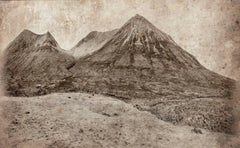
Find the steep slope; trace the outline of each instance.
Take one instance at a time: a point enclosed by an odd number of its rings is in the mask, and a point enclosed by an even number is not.
[[[114,30],[105,32],[99,32],[95,31],[91,32],[84,38],[81,41],[77,43],[77,45],[72,48],[70,52],[75,58],[79,58],[90,54],[99,49],[107,42],[108,42],[117,31],[117,29]]]
[[[40,35],[35,34],[28,30],[24,30],[14,41],[12,41],[5,51],[6,62],[5,63],[5,71],[7,87],[7,91],[12,95],[33,95],[35,92],[39,95],[45,92],[39,92],[41,88],[53,82],[58,81],[72,74],[66,69],[71,67],[74,63],[74,58],[66,54],[65,54],[51,34],[48,31],[46,34]]]
[[[132,18],[118,30],[108,42],[100,49],[88,56],[79,59],[78,62],[72,70],[76,72],[82,72],[82,68],[79,68],[84,64],[96,71],[100,71],[101,74],[110,76],[114,74],[113,78],[134,78],[138,80],[145,80],[150,79],[158,82],[166,81],[170,82],[174,81],[173,84],[179,83],[185,85],[192,84],[196,86],[210,87],[211,88],[216,87],[223,88],[228,87],[234,82],[230,79],[226,78],[208,70],[204,67],[190,54],[185,51],[175,43],[171,37],[158,29],[142,16],[138,15]],[[228,91],[224,93],[229,93]]]
[[[170,36],[158,29],[142,16],[136,15],[123,25],[103,47],[90,55],[79,59],[74,67],[70,69],[74,74],[74,89],[89,92],[99,93],[113,96],[135,105],[139,109],[148,111],[155,115],[162,120],[169,121],[176,124],[185,124],[204,128],[215,131],[224,132],[231,132],[231,126],[233,123],[233,116],[231,116],[231,108],[225,107],[225,104],[218,104],[217,100],[226,100],[231,99],[231,93],[234,88],[235,82],[228,78],[222,76],[207,69],[198,62],[195,57],[188,53],[178,46]],[[230,116],[224,116],[221,112],[225,112]]]
[[[155,59],[161,59],[156,63],[161,63],[166,69],[167,64],[171,64],[170,67],[171,68],[178,66],[182,67],[200,67],[200,65],[195,58],[180,48],[178,48],[175,42],[171,38],[171,37],[164,33],[159,30],[143,17],[139,15],[137,15],[130,19],[113,37],[104,47],[95,54],[87,59],[87,61],[102,63],[107,64],[112,64],[116,66],[133,66],[145,68],[153,68],[154,63]],[[138,65],[141,63],[143,65]]]

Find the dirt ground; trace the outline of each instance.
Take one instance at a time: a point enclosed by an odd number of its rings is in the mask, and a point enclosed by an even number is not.
[[[188,126],[176,126],[167,122],[160,120],[155,116],[148,112],[139,110],[131,105],[117,99],[100,95],[87,94],[83,93],[66,93],[62,94],[54,94],[38,97],[24,98],[20,97],[1,98],[0,115],[0,148],[30,148],[34,147],[41,148],[75,148],[79,147],[83,148],[114,147],[131,147],[174,148],[222,148],[237,148],[239,137],[220,133],[212,132],[203,129],[195,128]]]

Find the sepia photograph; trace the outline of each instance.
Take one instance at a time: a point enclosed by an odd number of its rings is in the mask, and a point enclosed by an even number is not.
[[[240,0],[88,0],[24,0],[22,1],[0,1],[0,148],[240,148],[240,16]]]

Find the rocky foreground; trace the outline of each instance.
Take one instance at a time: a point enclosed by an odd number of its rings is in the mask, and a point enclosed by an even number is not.
[[[135,107],[120,100],[105,96],[81,93],[65,93],[63,94],[53,94],[45,96],[28,98],[26,97],[11,97],[1,101],[1,116],[0,120],[1,124],[0,147],[9,148],[13,147],[26,148],[34,147],[47,148],[54,147],[58,148],[71,147],[95,147],[120,147],[140,147],[183,148],[220,148],[218,147],[232,148],[237,147],[239,143],[236,142],[239,138],[232,135],[208,131],[203,129],[180,125],[176,126],[170,123],[160,120],[149,112],[139,110]],[[6,123],[4,126],[2,123]]]

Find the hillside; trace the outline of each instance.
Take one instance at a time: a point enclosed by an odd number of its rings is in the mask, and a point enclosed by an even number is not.
[[[83,57],[89,55],[98,50],[111,39],[111,38],[117,31],[117,29],[114,30],[105,32],[100,32],[94,31],[90,32],[87,36],[77,43],[70,51],[71,55],[77,58]]]
[[[147,147],[151,148],[155,147],[170,148],[205,148],[209,147],[214,148],[235,148],[239,143],[238,137],[220,133],[211,132],[203,129],[195,128],[188,126],[175,126],[169,123],[159,120],[154,116],[147,112],[138,110],[132,106],[114,98],[100,95],[94,95],[82,93],[66,93],[62,94],[53,94],[39,97],[23,98],[25,97],[12,98],[8,98],[1,102],[0,106],[3,110],[2,115],[0,119],[4,117],[5,123],[9,123],[5,130],[7,139],[0,139],[0,147],[8,148],[13,147],[23,148],[32,147],[43,148],[82,147],[93,147],[104,148],[108,147],[131,148],[143,148]],[[0,130],[4,127],[0,126]]]
[[[38,95],[45,94],[43,87],[47,85],[53,84],[61,80],[66,77],[70,76],[72,74],[68,70],[74,63],[74,58],[68,55],[61,49],[56,41],[48,31],[46,34],[38,35],[28,30],[25,30],[17,36],[16,39],[11,42],[5,51],[5,55],[6,59],[4,68],[6,79],[6,89],[10,95],[19,96],[25,96]]]
[[[94,93],[99,93],[115,97],[124,101],[132,104],[139,109],[148,111],[155,115],[160,119],[171,122],[175,124],[182,124],[205,128],[213,131],[226,132],[231,132],[231,127],[233,123],[232,109],[226,105],[226,101],[232,98],[231,94],[234,88],[234,81],[211,71],[207,69],[198,62],[196,58],[177,45],[171,37],[157,28],[142,16],[136,15],[128,21],[113,35],[111,39],[98,50],[90,55],[80,58],[70,70],[73,74],[73,81],[68,81],[76,91],[82,91]],[[226,111],[226,115],[222,114]]]

